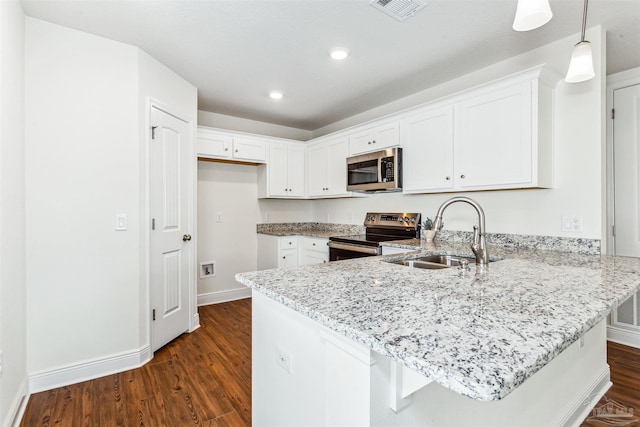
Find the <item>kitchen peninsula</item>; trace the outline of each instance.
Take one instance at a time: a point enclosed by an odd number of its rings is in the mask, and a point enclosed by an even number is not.
[[[577,425],[610,385],[606,353],[605,319],[612,307],[632,294],[640,283],[640,259],[548,251],[533,251],[490,246],[491,263],[486,270],[452,268],[436,270],[414,269],[388,262],[430,254],[470,255],[468,244],[438,242],[430,245],[417,240],[396,245],[417,251],[405,254],[357,259],[288,269],[277,269],[236,275],[237,280],[253,289],[253,417],[257,425]]]

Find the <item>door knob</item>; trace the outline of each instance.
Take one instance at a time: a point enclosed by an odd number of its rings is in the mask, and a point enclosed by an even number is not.
[[[190,241],[191,241],[191,235],[187,234],[183,235],[183,239],[182,237],[183,242]]]

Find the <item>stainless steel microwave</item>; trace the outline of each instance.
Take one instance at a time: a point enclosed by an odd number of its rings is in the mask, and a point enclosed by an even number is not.
[[[397,147],[351,157],[347,158],[347,191],[368,192],[390,192],[402,190],[402,148]]]

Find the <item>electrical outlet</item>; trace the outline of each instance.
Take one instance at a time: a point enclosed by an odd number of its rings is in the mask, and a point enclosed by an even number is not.
[[[292,358],[290,354],[278,346],[276,348],[276,362],[286,371],[291,374],[292,372]]]
[[[562,216],[562,231],[569,232],[582,232],[582,216]]]

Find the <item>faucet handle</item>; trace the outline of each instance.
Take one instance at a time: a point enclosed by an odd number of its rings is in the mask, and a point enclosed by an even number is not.
[[[479,242],[480,239],[478,226],[474,224],[473,229],[474,229],[473,234],[473,242],[471,245],[472,252],[476,255],[476,259],[477,257],[478,251],[480,247],[480,243]]]

